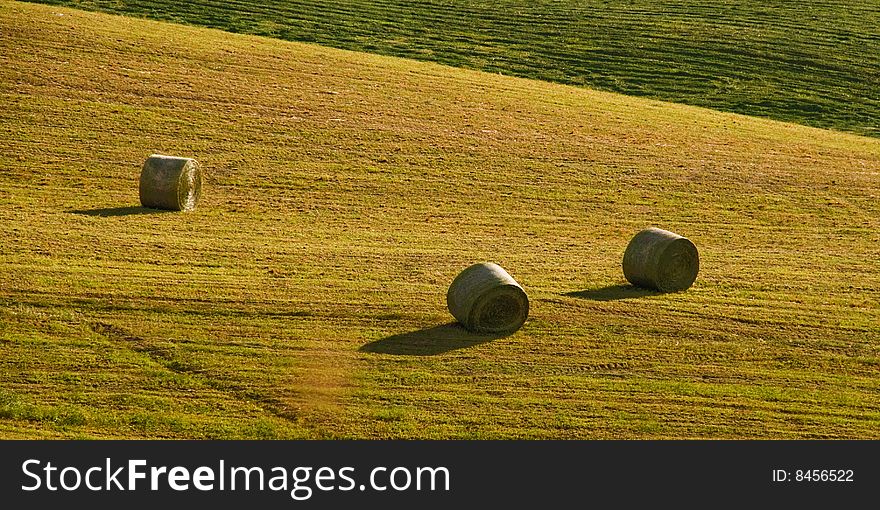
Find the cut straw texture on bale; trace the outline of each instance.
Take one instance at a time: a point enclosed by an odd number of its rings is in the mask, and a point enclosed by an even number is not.
[[[447,303],[449,311],[465,328],[473,332],[482,333],[511,334],[519,329],[528,317],[529,305],[528,297],[522,288],[503,268],[493,263],[479,263],[466,268],[454,279],[447,292]]]
[[[195,208],[201,193],[201,169],[197,161],[193,159],[153,154],[149,157],[144,164],[140,178],[139,192],[141,204],[145,207],[149,208],[179,211],[189,211]]]
[[[631,284],[664,292],[675,292],[684,290],[690,287],[696,279],[699,268],[699,258],[697,248],[690,240],[672,232],[653,227],[641,231],[633,237],[626,249],[623,259],[623,270],[626,278]]]

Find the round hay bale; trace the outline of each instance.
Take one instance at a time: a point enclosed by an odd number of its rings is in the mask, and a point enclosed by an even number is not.
[[[511,334],[520,328],[528,316],[529,304],[527,295],[522,288],[503,268],[493,263],[479,263],[466,268],[452,282],[447,293],[447,303],[449,311],[465,328],[473,332],[503,334]]]
[[[153,154],[149,157],[144,164],[140,178],[139,192],[141,204],[145,207],[149,208],[179,211],[189,211],[195,208],[201,193],[201,169],[197,161],[193,159]]]
[[[690,240],[672,232],[653,227],[643,230],[634,236],[627,246],[623,259],[623,271],[627,280],[634,285],[657,290],[663,292],[675,292],[684,290],[690,287],[696,279],[699,268],[699,258],[697,248]]]

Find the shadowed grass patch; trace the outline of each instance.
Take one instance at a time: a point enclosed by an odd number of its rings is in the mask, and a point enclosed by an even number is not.
[[[466,349],[486,343],[507,336],[502,334],[484,334],[472,333],[465,329],[457,322],[446,324],[401,334],[393,335],[367,344],[358,349],[362,352],[412,356],[430,356],[437,355],[460,349]]]
[[[572,297],[597,301],[612,301],[628,299],[633,299],[660,295],[661,293],[657,291],[628,284],[620,284],[600,288],[567,292],[562,295]]]
[[[137,206],[132,206],[128,207],[122,207],[100,208],[80,210],[71,210],[69,213],[81,215],[101,217],[113,217],[137,215],[148,214],[156,214],[173,212],[173,211],[154,209]]]

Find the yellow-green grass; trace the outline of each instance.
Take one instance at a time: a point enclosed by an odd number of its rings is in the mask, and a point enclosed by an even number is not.
[[[880,438],[880,233],[880,140],[582,89],[308,45],[3,0],[0,4],[0,430],[0,437],[443,438]],[[516,335],[484,342],[453,328],[444,300],[447,286],[463,267],[483,259],[501,263],[531,296],[531,317]],[[701,273],[690,291],[665,296],[622,288],[621,256],[631,235],[651,224],[688,236],[701,250]],[[155,213],[137,208],[139,167],[152,152],[196,157],[207,171],[201,204],[193,213]]]

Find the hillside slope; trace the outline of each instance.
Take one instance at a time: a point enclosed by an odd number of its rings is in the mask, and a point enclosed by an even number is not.
[[[0,1],[0,324],[0,437],[500,438],[880,437],[880,309],[880,140],[589,90],[263,38],[37,5]],[[444,304],[445,289],[460,269],[480,259],[498,261],[526,288],[532,301],[531,319],[513,336],[488,341],[468,336],[454,326]],[[681,294],[653,295],[622,286],[620,259],[630,236],[651,223],[689,236],[701,250],[702,270],[694,287]],[[197,157],[208,173],[202,201],[193,213],[160,213],[138,208],[137,181],[143,160],[153,152]]]
[[[875,0],[806,0],[801,1],[709,0],[660,1],[656,0],[275,0],[255,1],[194,0],[183,2],[168,0],[36,0],[43,2],[183,23],[429,61],[636,95],[880,137],[880,4]]]

